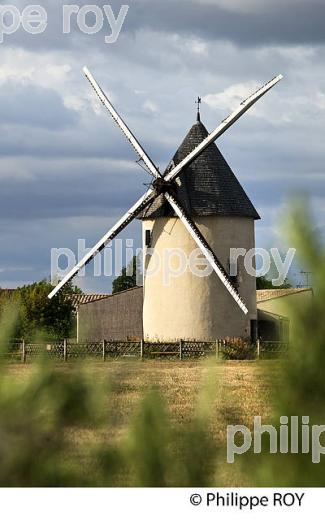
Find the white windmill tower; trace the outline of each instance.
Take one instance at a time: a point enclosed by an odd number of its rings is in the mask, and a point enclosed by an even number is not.
[[[199,118],[184,141],[163,176],[119,115],[86,67],[84,73],[100,99],[131,144],[155,180],[147,191],[55,288],[48,297],[51,298],[122,231],[135,218],[143,219],[144,246],[151,245],[162,259],[166,249],[182,248],[188,257],[198,247],[213,270],[211,276],[201,277],[188,270],[173,280],[172,284],[166,285],[164,275],[164,266],[153,276],[144,278],[144,337],[166,341],[176,338],[206,340],[227,336],[247,336],[252,333],[252,326],[256,321],[256,281],[243,271],[239,285],[230,277],[228,268],[230,248],[244,248],[248,250],[255,247],[254,222],[259,216],[242,188],[214,143],[231,126],[253,105],[282,79],[281,75],[273,79],[246,100],[209,135]]]

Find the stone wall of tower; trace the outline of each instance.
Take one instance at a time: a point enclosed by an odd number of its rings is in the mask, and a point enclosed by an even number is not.
[[[248,316],[244,314],[214,272],[208,276],[200,277],[194,274],[188,269],[181,276],[170,278],[170,283],[166,285],[165,271],[162,266],[156,273],[146,276],[144,280],[144,296],[143,317],[144,339],[167,341],[178,339],[213,340],[227,336],[236,337],[250,337],[250,320],[257,320],[256,297],[256,280],[245,272],[242,258],[239,262],[240,282],[239,291],[249,310]],[[229,267],[230,248],[242,248],[249,250],[255,247],[255,224],[253,218],[212,216],[210,217],[197,217],[195,221],[201,232],[224,266]],[[179,247],[188,257],[198,248],[179,218],[159,218],[155,220],[143,220],[143,236],[145,241],[146,230],[151,230],[151,247],[162,261],[168,257],[168,251]],[[155,258],[147,257],[146,267],[149,271],[153,270]],[[179,265],[179,261],[174,255],[172,264],[176,270]]]

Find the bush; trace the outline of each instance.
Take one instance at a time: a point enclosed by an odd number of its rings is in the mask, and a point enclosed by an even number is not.
[[[225,344],[222,349],[222,355],[224,359],[229,360],[251,360],[256,358],[256,346],[251,344],[251,342],[244,340],[240,338],[228,338],[225,340]]]

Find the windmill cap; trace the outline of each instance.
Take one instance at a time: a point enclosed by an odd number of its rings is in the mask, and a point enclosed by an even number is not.
[[[215,144],[211,144],[202,154],[181,173],[175,186],[177,198],[187,212],[193,216],[208,216],[212,215],[229,216],[236,216],[256,219],[261,219],[246,193],[218,148]],[[174,156],[167,169],[165,174],[180,163],[190,153],[208,136],[208,132],[201,121],[197,121],[192,127]],[[159,196],[144,212],[140,218],[145,219],[153,219],[165,216],[174,216],[173,211],[163,196]]]

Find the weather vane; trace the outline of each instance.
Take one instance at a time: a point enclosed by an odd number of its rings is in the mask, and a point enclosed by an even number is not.
[[[200,106],[202,102],[202,98],[200,97],[198,97],[197,101],[195,103],[197,106],[197,121],[200,121]]]

